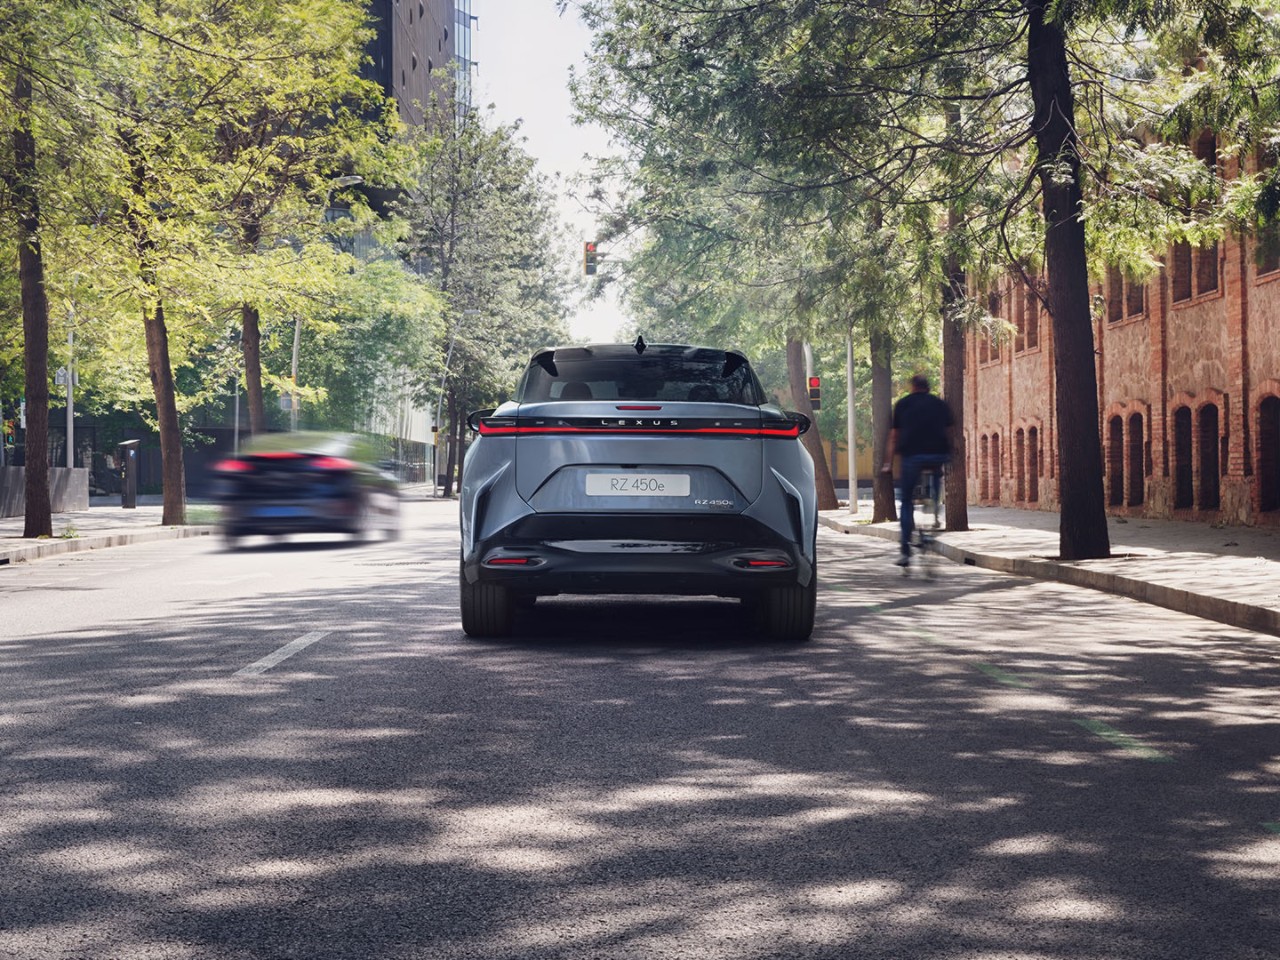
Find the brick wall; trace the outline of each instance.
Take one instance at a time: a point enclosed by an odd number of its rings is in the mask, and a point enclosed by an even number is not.
[[[1267,261],[1257,239],[1227,237],[1214,246],[1170,251],[1162,269],[1144,283],[1111,273],[1092,284],[1103,306],[1094,322],[1100,421],[1108,511],[1121,514],[1198,519],[1235,524],[1280,523],[1280,256]],[[1053,346],[1048,312],[1042,309],[1034,346],[1027,330],[1029,313],[1019,294],[1021,278],[1007,283],[987,302],[1007,327],[1001,344],[984,344],[985,332],[970,333],[967,344],[965,433],[968,444],[967,470],[970,502],[1056,510],[1057,455],[1054,422]]]

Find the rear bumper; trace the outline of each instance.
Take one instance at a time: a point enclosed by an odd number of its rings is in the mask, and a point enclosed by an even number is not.
[[[229,501],[222,505],[221,525],[225,534],[238,536],[262,534],[352,532],[356,530],[359,516],[358,503],[353,497],[338,498],[260,501]]]
[[[463,558],[463,574],[469,582],[498,582],[525,594],[672,594],[746,597],[768,586],[807,585],[814,576],[813,560],[800,545],[781,537],[770,528],[744,515],[706,516],[571,513],[528,515],[476,544],[470,554]]]

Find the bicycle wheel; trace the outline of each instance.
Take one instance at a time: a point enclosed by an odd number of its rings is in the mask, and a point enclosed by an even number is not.
[[[940,517],[939,508],[941,476],[930,469],[924,473],[926,497],[925,502],[925,515],[930,526],[927,531],[922,524],[919,530],[920,547],[918,556],[922,573],[927,580],[935,580],[938,557],[934,540],[940,528]]]

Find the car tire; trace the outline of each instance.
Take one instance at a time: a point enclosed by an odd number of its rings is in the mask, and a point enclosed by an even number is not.
[[[240,534],[224,528],[221,532],[221,537],[224,548],[227,552],[233,552],[237,550],[240,544]]]
[[[514,603],[510,591],[502,585],[484,582],[468,583],[464,574],[460,574],[460,607],[463,630],[469,637],[505,637],[511,633]]]
[[[352,539],[355,543],[362,543],[367,541],[370,512],[369,504],[366,499],[360,498],[357,503],[351,526],[349,531]]]
[[[806,586],[796,585],[769,588],[761,599],[759,612],[762,631],[770,637],[781,642],[798,643],[809,639],[814,626],[816,607],[816,576]]]

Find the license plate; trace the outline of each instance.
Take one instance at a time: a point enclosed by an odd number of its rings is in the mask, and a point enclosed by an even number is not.
[[[303,508],[294,506],[264,506],[256,508],[253,512],[254,516],[262,518],[294,518],[306,515],[306,511]]]
[[[599,473],[586,475],[586,494],[592,496],[612,496],[687,497],[690,492],[690,477],[686,474],[634,473],[608,474]]]

